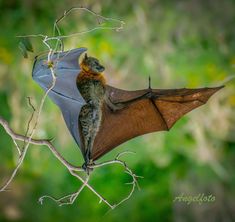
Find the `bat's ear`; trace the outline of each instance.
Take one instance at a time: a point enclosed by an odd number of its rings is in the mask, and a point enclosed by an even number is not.
[[[88,58],[87,53],[85,53],[85,55],[84,59],[87,60]]]

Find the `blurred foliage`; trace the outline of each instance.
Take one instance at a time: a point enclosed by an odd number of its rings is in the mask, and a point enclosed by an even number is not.
[[[37,106],[43,94],[42,90],[32,81],[31,74],[34,55],[46,50],[39,37],[31,39],[35,54],[29,53],[30,58],[24,59],[19,48],[19,42],[23,40],[15,36],[27,34],[52,34],[53,23],[68,7],[84,5],[105,16],[117,18],[126,22],[125,29],[121,32],[101,30],[71,38],[65,39],[65,49],[87,46],[89,54],[99,58],[105,66],[108,82],[116,87],[128,89],[144,88],[148,85],[147,77],[151,75],[154,88],[168,88],[214,86],[220,84],[235,71],[235,2],[231,0],[198,0],[162,1],[158,0],[114,1],[80,1],[70,0],[64,1],[0,0],[0,22],[1,26],[0,41],[0,115],[10,122],[15,131],[24,134],[31,111],[26,99],[27,95],[33,97],[33,103]],[[83,191],[73,206],[59,207],[49,199],[41,206],[37,201],[41,195],[50,194],[58,197],[64,194],[75,191],[80,184],[67,172],[46,148],[32,146],[20,171],[10,187],[10,192],[0,193],[0,221],[119,221],[235,221],[235,178],[234,174],[235,160],[235,93],[235,81],[232,80],[204,106],[192,112],[177,122],[173,129],[169,132],[154,133],[133,139],[106,155],[102,160],[112,159],[119,151],[130,150],[138,153],[124,158],[137,175],[145,176],[139,181],[141,190],[135,192],[133,196],[121,206],[110,212],[104,204],[98,204],[98,199],[87,190]],[[81,155],[65,126],[58,108],[48,99],[45,104],[36,138],[55,138],[54,143],[66,159],[76,164],[82,164]],[[117,166],[111,166],[96,171],[92,177],[92,183],[106,198],[114,201],[124,196],[128,191],[128,186],[123,184],[131,180]],[[0,180],[2,184],[14,168],[17,160],[16,148],[0,126]],[[86,13],[75,12],[62,22],[62,33],[69,34],[92,28],[97,22]],[[201,205],[194,203],[190,205],[172,201],[182,193],[190,195],[211,194],[217,198],[215,202]],[[21,43],[30,52],[29,44]]]

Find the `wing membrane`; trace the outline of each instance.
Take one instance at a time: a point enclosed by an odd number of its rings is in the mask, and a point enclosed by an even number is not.
[[[153,94],[151,98],[145,98],[144,95],[149,92],[149,90],[127,91],[114,88],[109,86],[107,89],[113,102],[125,102],[130,100],[134,101],[126,104],[129,104],[124,108],[115,112],[111,111],[105,103],[103,109],[102,123],[94,144],[92,156],[94,160],[100,157],[117,146],[135,137],[152,132],[169,130],[177,120],[190,111],[206,103],[209,98],[222,87],[209,88],[193,89],[161,90],[153,90]]]

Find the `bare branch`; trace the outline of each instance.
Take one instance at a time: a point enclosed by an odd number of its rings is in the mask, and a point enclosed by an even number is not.
[[[128,195],[119,202],[116,204],[112,206],[116,207],[118,206],[127,200],[131,197],[136,187],[140,190],[137,179],[140,178],[144,178],[140,176],[138,176],[132,172],[133,171],[129,168],[128,168],[127,164],[123,161],[118,158],[123,155],[129,153],[135,154],[134,152],[126,151],[123,152],[118,154],[114,160],[112,160],[96,164],[89,166],[89,168],[98,168],[106,165],[115,164],[119,164],[123,166],[125,170],[125,172],[131,176],[132,178],[132,182],[128,183],[126,183],[132,185],[131,191],[130,191]]]
[[[55,86],[56,79],[53,68],[52,67],[50,68],[53,79],[52,85],[50,86],[42,98],[40,103],[39,110],[37,114],[35,123],[29,136],[26,143],[21,151],[16,167],[12,173],[10,177],[6,182],[4,186],[0,189],[0,192],[4,191],[9,185],[11,183],[23,162],[24,159],[30,144],[33,136],[35,134],[41,112],[46,98],[51,89]],[[50,50],[50,52],[48,54],[48,59],[49,61],[52,51],[52,50]],[[31,117],[29,121],[31,122]],[[29,122],[28,125],[30,124]],[[19,149],[18,150],[19,152]]]
[[[10,127],[8,122],[1,117],[0,118],[0,123],[4,128],[8,135],[9,134],[13,140],[26,141],[27,143],[30,142],[31,144],[38,145],[43,145],[47,146],[58,160],[69,169],[71,170],[78,171],[82,171],[84,170],[80,167],[78,167],[74,166],[64,159],[49,140],[43,140],[31,139],[22,135],[15,133]]]
[[[17,147],[18,154],[21,155],[21,149],[17,143],[15,139],[13,139],[13,144],[14,142],[16,149]]]
[[[5,121],[1,116],[0,118],[0,123],[4,128],[6,132],[10,135],[12,139],[17,140],[30,142],[31,144],[40,145],[46,145],[52,152],[57,159],[68,169],[71,174],[72,175],[78,179],[94,193],[99,199],[105,203],[111,208],[113,209],[113,206],[104,198],[92,187],[88,184],[88,180],[86,183],[78,174],[75,173],[78,171],[84,171],[82,167],[80,167],[74,166],[64,159],[61,155],[51,143],[47,140],[39,140],[31,139],[22,135],[20,135],[14,132],[10,127],[7,121]],[[18,166],[17,170],[14,170],[14,175],[12,176],[11,177],[0,190],[1,193],[1,191],[5,191],[6,187],[7,187],[14,177],[17,171],[20,166],[20,164],[16,165]],[[44,198],[40,199],[38,200],[43,200]],[[53,199],[53,197],[49,197],[52,199]],[[79,194],[80,193],[76,192],[74,193],[78,193]],[[75,194],[76,198],[78,195],[76,196]],[[76,199],[75,197],[74,201]],[[50,196],[45,196],[48,197]]]
[[[117,32],[122,30],[125,24],[125,22],[121,20],[113,18],[107,17],[102,16],[96,13],[91,10],[84,7],[74,7],[70,9],[64,12],[64,13],[60,18],[55,21],[53,31],[53,36],[49,37],[47,35],[41,34],[26,35],[16,36],[20,38],[25,37],[39,37],[43,38],[43,41],[44,43],[50,41],[60,41],[63,50],[63,42],[60,40],[67,38],[74,37],[92,32],[98,30],[113,30],[117,31]],[[97,26],[90,29],[78,32],[68,35],[61,35],[61,33],[58,24],[63,20],[73,11],[77,11],[78,10],[82,10],[87,12],[91,14],[96,17],[97,20],[99,25],[97,28]],[[102,26],[103,22],[100,21],[110,21],[115,22],[120,24],[117,26]],[[59,33],[57,34],[59,35],[55,35],[55,32]]]
[[[67,195],[59,199],[46,195],[41,197],[38,201],[42,204],[44,199],[47,198],[53,199],[56,202],[60,204],[58,205],[72,204],[76,199],[85,186],[93,192],[99,199],[99,203],[103,202],[108,205],[112,209],[118,206],[131,197],[136,187],[140,187],[138,185],[137,178],[140,178],[140,176],[135,175],[127,166],[125,162],[117,158],[124,154],[131,153],[133,152],[125,152],[118,154],[116,158],[113,160],[88,166],[88,167],[93,169],[112,164],[120,164],[125,168],[125,172],[132,177],[132,183],[131,181],[132,188],[130,192],[126,197],[116,204],[111,204],[100,194],[91,186],[88,184],[89,180],[89,176],[85,180],[75,172],[84,171],[82,167],[72,165],[68,161],[63,158],[50,141],[46,140],[38,140],[23,136],[16,133],[11,129],[7,121],[0,117],[0,123],[4,128],[6,132],[10,135],[13,140],[25,141],[28,143],[36,145],[44,145],[48,147],[56,158],[69,170],[70,174],[77,178],[83,183],[79,190],[69,195]],[[5,190],[14,177],[18,170],[24,158],[20,156],[19,160],[20,164],[19,162],[12,175],[5,185],[1,189],[0,191],[5,191]],[[27,154],[24,151],[23,155]],[[70,200],[67,203],[66,200]]]
[[[47,195],[45,195],[39,198],[39,201],[42,205],[45,198],[46,198],[50,199],[54,201],[60,206],[66,205],[70,205],[73,204],[76,199],[83,189],[87,184],[89,180],[89,174],[86,179],[82,185],[82,186],[78,189],[79,190],[73,193],[62,197],[58,199],[55,198],[51,196]]]
[[[92,187],[88,184],[86,185],[98,198],[99,196],[100,201],[99,199],[99,203],[103,202],[108,205],[111,209],[114,209],[115,207],[115,205],[110,204],[107,200]],[[70,171],[70,173],[81,181],[83,182],[82,178],[75,173],[74,171]]]
[[[36,110],[33,105],[31,101],[31,98],[29,97],[27,97],[29,106],[31,107],[33,111],[31,115],[27,124],[27,129],[26,130],[25,137],[27,137],[30,127],[30,125],[32,121]],[[23,148],[25,147],[26,143],[26,141],[24,141]]]
[[[55,86],[56,80],[56,74],[54,69],[56,64],[52,66],[48,65],[53,80],[51,86],[47,90],[41,99],[39,107],[37,112],[32,104],[30,98],[28,98],[28,102],[31,107],[33,111],[29,119],[26,132],[24,136],[16,133],[11,129],[9,125],[4,119],[0,117],[0,123],[4,128],[6,132],[10,135],[14,142],[18,151],[19,155],[18,163],[11,176],[0,190],[0,191],[6,191],[6,189],[13,179],[18,171],[23,162],[27,152],[30,144],[40,145],[44,145],[48,147],[55,157],[67,168],[71,175],[77,178],[82,184],[80,188],[75,192],[64,196],[58,199],[48,195],[44,195],[38,200],[42,204],[45,198],[51,199],[57,203],[61,206],[64,205],[73,204],[74,202],[85,187],[92,191],[99,199],[99,203],[103,202],[112,209],[121,204],[125,201],[129,199],[133,193],[136,187],[138,187],[137,179],[139,176],[135,175],[127,166],[125,162],[119,159],[122,155],[131,152],[125,152],[118,154],[114,160],[88,166],[90,168],[97,168],[111,164],[119,164],[123,166],[126,173],[132,177],[132,183],[131,181],[132,188],[130,192],[126,197],[116,204],[111,204],[89,184],[89,175],[84,179],[77,173],[85,170],[82,167],[73,165],[63,158],[63,157],[57,150],[49,140],[39,140],[33,139],[34,134],[35,134],[44,103],[47,96],[51,90]],[[46,35],[40,34],[36,35],[18,36],[19,37],[41,37],[43,43],[48,49],[47,56],[47,60],[48,64],[51,64],[52,58],[56,52],[59,58],[59,52],[63,51],[63,39],[84,34],[100,29],[106,29],[119,31],[123,28],[124,22],[118,19],[108,18],[100,15],[86,8],[82,7],[75,7],[64,12],[64,14],[58,19],[54,22],[53,36],[49,37]],[[59,27],[59,23],[67,17],[71,12],[77,10],[83,10],[93,15],[96,19],[98,23],[96,27],[86,30],[68,35],[61,35]],[[102,26],[105,21],[110,21],[119,23],[119,26]],[[24,143],[23,147],[21,150],[15,140],[23,141]],[[29,133],[33,118],[35,113],[37,113],[35,123],[33,124],[31,132]],[[56,45],[53,50],[51,46],[50,41],[56,41]],[[60,45],[60,51],[57,50]],[[57,31],[58,35],[55,35]]]

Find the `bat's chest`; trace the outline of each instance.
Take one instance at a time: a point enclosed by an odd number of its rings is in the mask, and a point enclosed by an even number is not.
[[[78,83],[78,88],[80,92],[84,99],[87,103],[97,107],[101,105],[104,98],[105,93],[105,89],[101,81],[97,80],[88,80],[80,83]]]

